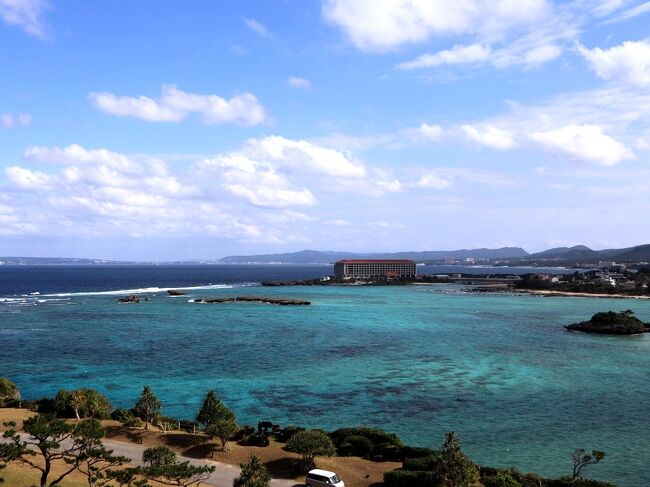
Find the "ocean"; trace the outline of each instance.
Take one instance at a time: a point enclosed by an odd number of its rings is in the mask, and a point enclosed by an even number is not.
[[[407,444],[438,447],[445,431],[458,431],[466,451],[477,463],[559,476],[571,473],[571,452],[576,448],[605,450],[607,457],[586,475],[627,487],[650,485],[650,417],[647,413],[650,372],[650,336],[607,337],[565,332],[562,325],[586,319],[597,311],[633,309],[642,320],[650,322],[650,301],[471,293],[456,285],[373,287],[349,286],[259,288],[259,281],[316,277],[331,273],[331,266],[180,266],[0,266],[0,373],[17,383],[25,399],[52,396],[61,388],[95,387],[107,395],[115,407],[132,407],[144,384],[150,384],[163,403],[165,415],[193,419],[203,394],[211,388],[236,412],[240,424],[256,424],[260,419],[331,430],[345,426],[371,426],[398,433]],[[310,300],[312,306],[290,307],[250,303],[194,304],[191,298],[259,294]],[[136,304],[118,305],[116,297],[139,291],[150,300]],[[524,273],[530,269],[472,269],[477,273]],[[418,272],[462,272],[468,269],[445,266],[441,268],[418,268]],[[171,297],[163,290],[185,288],[187,296]]]

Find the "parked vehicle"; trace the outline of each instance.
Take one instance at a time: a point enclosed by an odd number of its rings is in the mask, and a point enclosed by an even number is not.
[[[336,473],[329,471],[318,469],[313,469],[307,474],[305,483],[307,487],[343,487],[345,486],[344,482],[340,479]]]

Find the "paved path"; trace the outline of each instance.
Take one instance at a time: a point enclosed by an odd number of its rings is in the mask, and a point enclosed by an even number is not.
[[[236,466],[219,462],[192,458],[179,455],[177,457],[178,461],[189,461],[191,464],[199,466],[208,465],[217,467],[211,478],[202,484],[223,487],[231,487],[235,478],[239,476],[241,469]],[[131,465],[142,465],[142,454],[146,447],[132,443],[103,439],[102,442],[107,449],[113,450],[115,455],[125,456],[132,459]],[[282,479],[271,479],[271,487],[303,487],[304,484],[292,480]],[[6,442],[7,440],[0,436],[0,442]],[[27,435],[22,434],[22,438],[27,439]]]

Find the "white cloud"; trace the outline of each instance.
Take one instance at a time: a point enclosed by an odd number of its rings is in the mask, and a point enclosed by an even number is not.
[[[559,57],[562,53],[563,49],[559,46],[552,44],[545,44],[533,48],[525,53],[523,59],[525,65],[532,66],[538,66],[551,61]]]
[[[41,38],[45,38],[44,27],[42,17],[49,4],[44,0],[0,0],[0,18],[7,23],[18,27],[28,34]]]
[[[333,220],[329,220],[323,221],[324,224],[338,226],[351,226],[352,224],[350,221],[341,219],[335,219]]]
[[[306,188],[298,190],[288,189],[274,188],[262,185],[257,185],[253,187],[248,187],[238,184],[226,186],[227,190],[236,195],[242,197],[255,205],[266,207],[308,206],[314,205],[316,200],[311,192]]]
[[[0,113],[0,128],[9,129],[21,126],[27,126],[31,125],[32,121],[32,117],[28,114],[22,113],[17,114],[5,113]]]
[[[440,175],[436,173],[429,172],[429,173],[422,175],[415,185],[415,186],[423,188],[438,189],[444,189],[450,186],[451,182]]]
[[[18,188],[21,189],[31,191],[46,191],[55,186],[55,178],[42,172],[34,171],[15,166],[5,168],[5,174],[9,181]]]
[[[76,144],[73,144],[63,148],[57,147],[49,147],[31,146],[26,149],[24,153],[24,158],[30,162],[61,164],[67,165],[76,164],[84,164],[101,165],[124,171],[132,172],[138,170],[139,166],[126,156],[122,154],[103,149],[98,149],[90,150]]]
[[[439,141],[443,134],[443,130],[441,126],[436,124],[432,124],[422,123],[417,129],[417,133],[422,137],[427,140],[434,141]]]
[[[350,178],[363,178],[366,174],[366,168],[351,157],[339,151],[319,146],[303,140],[293,140],[278,136],[269,136],[262,139],[255,139],[248,142],[246,150],[257,158],[298,170],[306,170],[327,176]]]
[[[626,159],[631,159],[635,157],[633,152],[617,141],[603,132],[601,128],[595,125],[583,124],[585,125],[570,125],[557,129],[544,132],[535,132],[530,137],[548,149],[570,159],[595,163],[604,166],[612,166]]]
[[[484,62],[489,59],[491,52],[490,48],[478,44],[466,45],[455,45],[450,49],[437,52],[433,54],[424,54],[411,61],[401,63],[396,66],[400,69],[409,70],[423,68],[436,67],[446,65],[472,64]]]
[[[594,8],[595,15],[600,16],[606,16],[630,3],[632,0],[601,0],[598,5]]]
[[[512,134],[506,130],[500,129],[492,125],[487,125],[481,132],[472,125],[463,125],[461,128],[468,139],[485,146],[500,150],[506,150],[513,149],[516,145]]]
[[[622,12],[622,13],[613,19],[606,23],[608,23],[625,21],[639,16],[650,12],[650,1],[638,5]]]
[[[434,36],[467,35],[482,34],[488,36],[501,36],[507,31],[518,26],[529,24],[543,19],[551,6],[544,0],[468,0],[452,2],[441,0],[393,0],[387,3],[375,0],[325,0],[323,7],[323,16],[327,21],[340,28],[356,47],[365,51],[387,51],[405,44],[420,43]]]
[[[650,86],[650,41],[627,41],[618,46],[607,49],[596,48],[589,49],[578,43],[576,48],[589,63],[599,77],[608,80],[613,80],[642,87]]]
[[[311,89],[311,83],[308,79],[297,77],[290,77],[287,81],[288,86],[293,87],[291,88],[303,89],[307,90]]]
[[[260,36],[264,38],[269,38],[273,36],[268,29],[262,24],[255,19],[247,18],[243,18],[242,20],[248,28]]]
[[[267,119],[264,108],[252,93],[244,93],[227,100],[216,95],[202,95],[190,93],[177,89],[175,85],[163,85],[160,100],[155,100],[145,96],[136,97],[118,96],[108,92],[91,93],[89,97],[96,107],[103,111],[112,115],[133,117],[148,121],[159,122],[180,122],[192,114],[201,115],[204,124],[216,124],[233,123],[248,126],[252,126],[262,123]]]

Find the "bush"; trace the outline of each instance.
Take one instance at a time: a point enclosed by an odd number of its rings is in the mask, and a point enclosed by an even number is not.
[[[270,442],[268,436],[263,433],[254,433],[249,435],[239,442],[241,445],[248,446],[265,447],[269,446]]]
[[[404,460],[429,456],[435,453],[435,450],[431,449],[432,448],[418,447],[404,446],[400,448],[400,460],[404,461]]]
[[[277,441],[285,443],[296,433],[300,431],[304,431],[305,429],[301,427],[292,425],[289,425],[285,427],[278,430],[278,431],[274,432],[274,436]]]
[[[522,487],[521,483],[516,480],[508,473],[500,472],[495,476],[486,478],[482,480],[484,487]]]
[[[345,441],[347,437],[354,436],[361,436],[366,438],[371,441],[374,445],[377,445],[385,443],[402,447],[403,445],[400,439],[396,434],[385,432],[381,430],[370,428],[343,428],[335,431],[330,434],[333,442],[337,446]]]
[[[402,456],[401,449],[399,446],[388,443],[382,443],[375,446],[373,450],[370,458],[375,461],[402,461]]]
[[[418,458],[408,459],[403,462],[403,470],[408,471],[432,471],[437,465],[439,461],[439,455],[435,453],[428,456]]]
[[[243,441],[248,437],[256,432],[256,430],[253,426],[247,425],[243,425],[233,437],[233,440],[236,441],[242,442]]]
[[[364,436],[354,435],[346,437],[341,445],[350,445],[351,447],[348,455],[359,456],[359,457],[368,458],[373,450],[374,446],[373,442]]]
[[[141,419],[135,416],[133,412],[129,410],[123,409],[115,409],[111,414],[111,419],[115,420],[121,423],[126,427],[137,428],[142,427],[143,423]]]
[[[438,483],[437,481],[430,472],[395,470],[384,473],[384,483],[385,487],[438,487]]]

